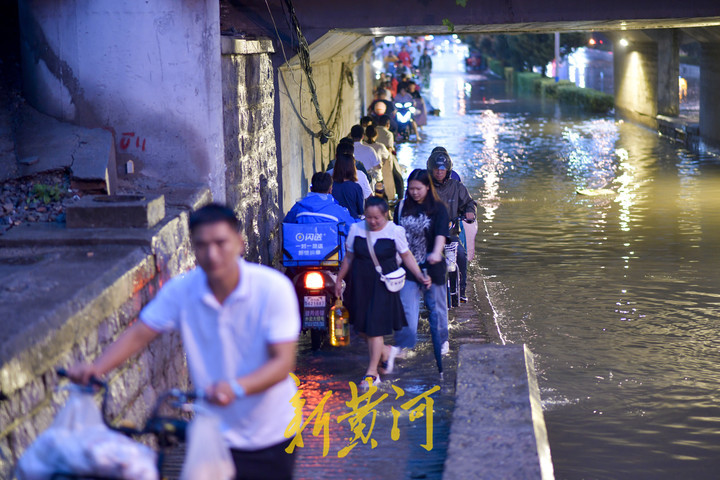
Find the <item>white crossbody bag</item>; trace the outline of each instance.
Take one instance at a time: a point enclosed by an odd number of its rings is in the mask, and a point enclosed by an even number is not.
[[[370,236],[370,231],[369,228],[366,232],[366,239],[369,251],[375,266],[376,270],[380,276],[380,280],[384,283],[389,292],[398,292],[403,288],[405,281],[406,274],[405,270],[401,267],[394,271],[387,274],[383,274],[382,269],[377,259]]]

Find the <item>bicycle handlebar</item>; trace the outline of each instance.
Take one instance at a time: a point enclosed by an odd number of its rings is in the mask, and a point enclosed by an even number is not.
[[[151,424],[156,420],[160,419],[160,409],[165,402],[170,399],[176,400],[170,405],[176,408],[196,400],[204,399],[204,392],[199,390],[195,391],[185,391],[175,388],[165,392],[160,395],[157,400],[150,416],[145,426],[141,429],[129,427],[122,427],[114,426],[108,421],[107,414],[108,393],[109,389],[107,382],[101,380],[93,376],[86,385],[78,385],[89,390],[92,394],[92,387],[98,387],[103,390],[103,394],[101,409],[102,419],[107,427],[128,436],[137,435],[152,434],[156,434],[160,433],[151,428]],[[57,368],[56,372],[58,376],[72,380],[67,370],[63,368]]]
[[[101,380],[94,376],[92,376],[89,380],[88,384],[82,386],[90,388],[91,387],[96,386],[103,389],[107,390],[107,383]],[[70,379],[71,381],[69,374],[66,369],[62,368],[58,368],[56,371],[57,375],[61,377]]]
[[[475,218],[471,220],[466,218],[465,214],[463,214],[451,219],[451,223],[455,224],[459,221],[463,221],[470,224],[475,222],[478,218]]]

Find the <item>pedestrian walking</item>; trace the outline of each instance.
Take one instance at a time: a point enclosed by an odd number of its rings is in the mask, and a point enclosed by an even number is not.
[[[198,267],[169,281],[140,313],[140,320],[131,326],[91,364],[76,365],[68,371],[75,382],[87,383],[92,376],[101,377],[143,349],[162,332],[177,330],[181,333],[192,385],[205,392],[209,411],[220,419],[223,436],[231,450],[238,479],[292,479],[294,456],[284,451],[290,443],[284,432],[294,417],[294,409],[290,402],[297,389],[289,374],[294,370],[300,322],[297,300],[292,283],[275,269],[243,261],[245,246],[238,219],[230,208],[218,204],[210,204],[190,214],[189,230]]]
[[[397,270],[401,261],[410,273],[415,276],[417,282],[429,286],[431,282],[430,278],[423,275],[409,249],[404,229],[388,220],[388,204],[383,198],[371,197],[365,203],[365,221],[356,223],[351,226],[346,245],[346,256],[339,271],[336,286],[336,296],[342,295],[342,281],[350,274],[345,296],[346,304],[350,313],[350,320],[357,332],[368,341],[369,363],[361,383],[365,385],[381,383],[378,368],[381,361],[386,363],[385,372],[391,372],[393,367],[393,350],[384,343],[383,336],[391,334],[406,325],[405,316],[399,293],[390,291],[382,280],[375,267],[376,263],[370,252],[371,247],[384,275]]]
[[[409,277],[400,293],[407,325],[395,335],[395,349],[405,348],[410,349],[415,346],[419,316],[420,301],[422,297],[429,314],[429,322],[434,351],[439,371],[443,372],[441,356],[449,351],[446,274],[447,267],[444,258],[444,247],[449,234],[449,218],[447,209],[436,193],[429,172],[424,169],[416,169],[409,175],[406,195],[396,208],[393,220],[404,228],[410,249],[422,269],[427,272],[432,282],[428,288]],[[394,351],[395,356],[400,352]]]
[[[381,161],[373,148],[363,142],[365,130],[360,124],[352,126],[350,136],[354,143],[354,157],[364,165],[370,175],[370,179],[373,184],[378,181],[382,181]]]
[[[334,182],[332,192],[332,194],[340,206],[346,207],[353,218],[360,218],[363,212],[364,192],[358,183],[358,175],[355,166],[355,159],[348,152],[352,145],[339,144],[337,148],[336,160],[334,168],[330,171]]]
[[[444,147],[435,147],[427,162],[427,167],[432,176],[433,185],[440,199],[447,205],[450,218],[454,220],[462,215],[464,222],[474,222],[476,218],[476,203],[472,198],[467,189],[461,182],[453,177],[452,160]],[[460,273],[460,303],[467,303],[466,291],[467,279],[467,252],[459,241],[459,230],[457,226],[455,231],[451,232],[450,242],[459,242],[457,261]]]
[[[376,127],[369,125],[365,131],[366,144],[373,148],[381,161],[381,167],[384,189],[388,199],[394,200],[396,194],[395,190],[395,186],[393,178],[393,158],[389,151],[385,145],[377,142],[378,134]]]

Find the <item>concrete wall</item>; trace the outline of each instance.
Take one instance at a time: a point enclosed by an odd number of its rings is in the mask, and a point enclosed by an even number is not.
[[[219,0],[158,0],[151,2],[138,2],[131,0],[19,0],[23,81],[27,100],[37,109],[56,118],[89,127],[104,127],[114,132],[119,165],[132,158],[138,172],[175,183],[200,181],[210,186],[215,198],[225,198],[223,154],[219,16]]]
[[[700,133],[704,140],[706,140],[715,145],[720,145],[720,47],[720,43],[703,43],[701,53],[700,78]]]
[[[281,260],[279,230],[280,214],[279,200],[278,167],[273,119],[275,106],[274,84],[271,54],[274,50],[270,40],[246,40],[223,36],[222,45],[223,115],[224,119],[226,200],[234,209],[243,222],[247,240],[247,256],[258,262],[277,266]]]
[[[463,344],[459,348],[456,388],[456,400],[445,467],[442,478],[448,480],[484,479],[488,480],[513,479],[532,479],[553,480],[554,474],[551,455],[534,365],[533,355],[525,345],[483,345]]]
[[[654,128],[658,127],[656,117],[658,113],[657,88],[657,44],[653,42],[632,42],[626,47],[619,46],[617,42],[614,51],[614,85],[616,112],[621,116],[630,120]]]
[[[679,73],[679,31],[676,29],[668,29],[657,32],[658,42],[658,57],[657,91],[658,111],[659,115],[676,116],[679,114],[679,85],[678,81]]]
[[[307,194],[313,173],[324,170],[334,155],[334,150],[339,139],[348,135],[351,127],[360,121],[362,103],[360,79],[369,67],[353,66],[357,59],[356,52],[337,55],[311,65],[316,88],[320,109],[334,136],[330,141],[323,145],[318,138],[311,135],[320,131],[320,126],[309,92],[304,72],[297,66],[284,66],[278,69],[280,121],[280,139],[282,166],[282,203],[283,213],[287,212],[296,201]],[[351,66],[352,86],[346,76],[341,76],[343,65]],[[341,81],[343,83],[338,113],[331,117],[337,99]],[[367,89],[367,80],[361,86]]]
[[[35,262],[2,272],[5,288],[0,293],[0,316],[3,326],[0,344],[0,478],[10,478],[13,465],[36,436],[47,428],[66,399],[67,391],[57,390],[59,381],[54,371],[56,367],[92,360],[130,324],[136,320],[140,311],[168,278],[188,269],[195,263],[188,240],[187,211],[171,208],[168,217],[152,231],[137,229],[105,232],[98,230],[98,237],[83,228],[75,231],[53,228],[35,234],[33,229],[17,230],[0,238],[0,250],[14,258],[30,258]],[[161,392],[173,387],[188,388],[188,377],[179,334],[167,334],[157,339],[142,353],[111,373],[110,380],[111,389],[110,418],[126,419],[140,426]],[[210,197],[204,194],[197,197],[202,204]]]

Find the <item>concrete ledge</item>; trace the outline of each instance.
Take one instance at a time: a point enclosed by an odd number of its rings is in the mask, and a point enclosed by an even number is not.
[[[152,228],[67,228],[64,224],[42,223],[26,224],[13,228],[0,237],[0,247],[14,248],[52,246],[128,245],[145,246],[152,246],[157,236],[175,235],[177,230],[187,224],[187,212],[169,208],[165,218]]]
[[[0,343],[0,392],[8,396],[62,362],[61,358],[79,338],[86,338],[108,314],[116,310],[156,275],[154,258],[138,248],[111,246],[93,251],[92,257],[88,257],[86,249],[78,248],[57,250],[49,254],[46,262],[39,262],[36,267],[7,277],[9,287],[0,297],[3,301],[0,310],[4,330]]]
[[[66,206],[66,228],[151,228],[165,217],[165,203],[163,195],[146,195],[142,196],[126,195],[119,195],[101,196],[86,196]]]
[[[13,229],[0,239],[5,245],[0,250],[0,326],[0,478],[12,478],[13,466],[22,453],[43,430],[49,426],[68,393],[54,388],[58,381],[53,368],[92,360],[129,325],[136,320],[140,311],[167,279],[192,267],[194,261],[188,236],[187,209],[170,209],[172,213],[152,229],[72,229],[46,224],[36,224],[24,229]],[[118,417],[141,424],[160,392],[174,387],[188,388],[188,377],[179,334],[174,333],[158,339],[144,351],[110,374],[110,418]],[[184,201],[193,204],[205,202],[208,196],[200,194]]]
[[[192,265],[194,257],[189,247],[188,210],[170,208],[165,218],[152,229],[132,228],[88,228],[68,229],[62,225],[43,223],[23,225],[0,237],[0,274],[4,280],[0,293],[0,316],[3,320],[3,329],[0,333],[0,394],[6,395],[23,387],[42,372],[59,363],[58,359],[77,338],[83,338],[103,319],[152,281],[161,283]],[[201,195],[192,202],[202,202],[207,199]]]
[[[253,39],[253,40],[223,35],[221,38],[221,53],[224,55],[244,55],[257,54],[274,53],[275,51],[271,39]]]
[[[475,345],[465,344],[460,347],[457,372],[456,401],[443,480],[533,478],[547,480],[554,479],[553,469],[535,373],[532,353],[525,346],[515,345]]]

